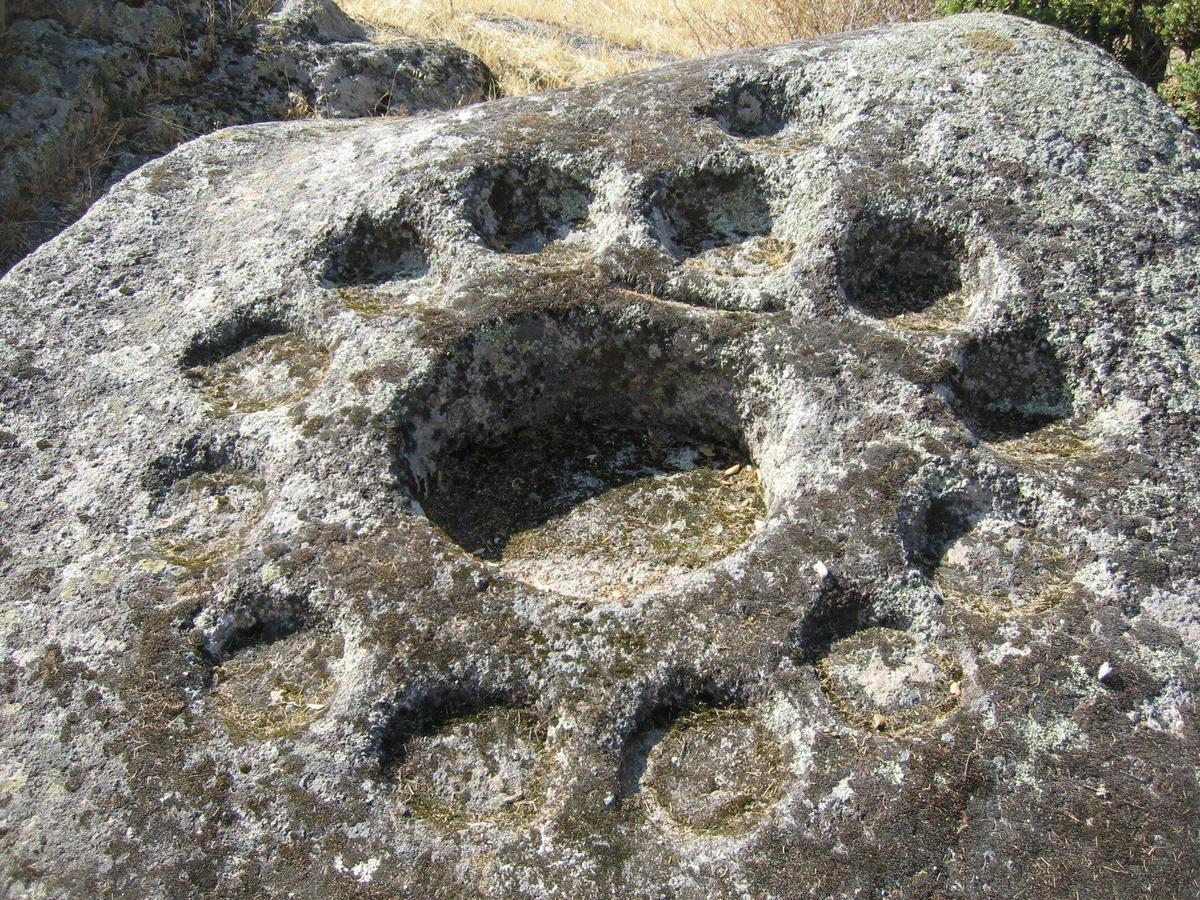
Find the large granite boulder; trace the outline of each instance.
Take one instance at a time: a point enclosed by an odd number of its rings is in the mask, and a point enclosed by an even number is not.
[[[445,42],[394,37],[381,42],[350,18],[331,0],[280,0],[274,7],[252,0],[214,4],[209,0],[148,0],[143,3],[19,0],[12,12],[16,19],[0,41],[0,272],[79,215],[106,185],[187,139],[230,125],[290,118],[402,115],[453,108],[494,95],[494,78],[477,56]]]
[[[978,15],[687,63],[582,89],[487,104],[414,120],[309,121],[233,128],[190,143],[123,180],[79,222],[0,280],[0,709],[3,888],[12,896],[705,897],[1195,895],[1197,880],[1198,484],[1200,143],[1169,109],[1103,52],[1037,24]]]
[[[383,41],[346,15],[332,0],[280,0],[268,16],[241,31],[223,47],[201,84],[171,98],[176,105],[188,105],[205,119],[196,124],[210,131],[214,124],[238,124],[306,115],[324,118],[350,118],[387,115],[404,115],[452,108],[492,97],[497,89],[493,76],[478,57],[448,42],[428,39],[407,39],[389,33]]]

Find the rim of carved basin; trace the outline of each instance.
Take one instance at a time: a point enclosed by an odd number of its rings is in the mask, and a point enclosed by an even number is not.
[[[907,631],[884,626],[869,626],[833,641],[816,663],[822,690],[845,721],[865,730],[898,734],[937,722],[957,707],[961,693],[962,672],[955,660],[936,646]]]
[[[605,600],[622,599],[674,582],[739,550],[762,527],[768,515],[764,488],[746,445],[735,393],[728,378],[655,328],[609,328],[599,316],[535,314],[488,326],[451,349],[423,386],[406,398],[397,459],[401,485],[422,515],[466,552],[535,587],[569,596]]]
[[[652,819],[696,837],[736,838],[753,830],[786,793],[790,775],[790,754],[761,711],[753,707],[692,698],[687,703],[660,705],[626,743],[618,776],[620,796],[636,799]]]

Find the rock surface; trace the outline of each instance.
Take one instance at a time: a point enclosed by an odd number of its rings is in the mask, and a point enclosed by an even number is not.
[[[381,44],[330,0],[281,0],[273,7],[259,0],[221,3],[219,12],[203,0],[131,2],[24,1],[11,10],[15,19],[0,41],[0,272],[79,214],[104,186],[181,142],[226,126],[286,118],[397,115],[452,108],[493,95],[495,82],[483,62],[464,50],[442,42],[391,37]]]
[[[0,819],[5,893],[18,896],[704,897],[1194,895],[1200,888],[1196,645],[1200,641],[1197,422],[1200,143],[1172,112],[1104,53],[1039,25],[984,15],[675,65],[582,90],[490,103],[419,120],[311,121],[232,128],[188,144],[125,179],[82,220],[0,280],[0,635]]]

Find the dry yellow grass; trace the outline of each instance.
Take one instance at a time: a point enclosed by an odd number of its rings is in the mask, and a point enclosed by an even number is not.
[[[675,57],[682,58],[855,29],[886,21],[907,20],[928,16],[933,0],[340,0],[347,13],[376,25],[415,35],[446,38],[476,53],[493,69],[505,94],[520,94],[573,85],[656,65]]]

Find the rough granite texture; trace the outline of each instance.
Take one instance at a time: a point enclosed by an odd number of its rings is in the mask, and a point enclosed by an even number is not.
[[[183,141],[226,126],[288,118],[402,115],[457,107],[494,95],[494,77],[476,56],[447,42],[390,37],[382,44],[329,0],[220,0],[147,0],[131,4],[110,0],[17,0],[7,31],[0,15],[0,273],[79,215],[105,186]]]
[[[126,178],[82,219],[0,280],[0,827],[4,893],[32,897],[924,897],[1195,896],[1200,890],[1197,694],[1198,590],[1199,141],[1167,107],[1104,53],[1053,30],[1005,17],[968,16],[693,62],[577,90],[496,102],[415,120],[310,121],[232,128],[192,142]]]

